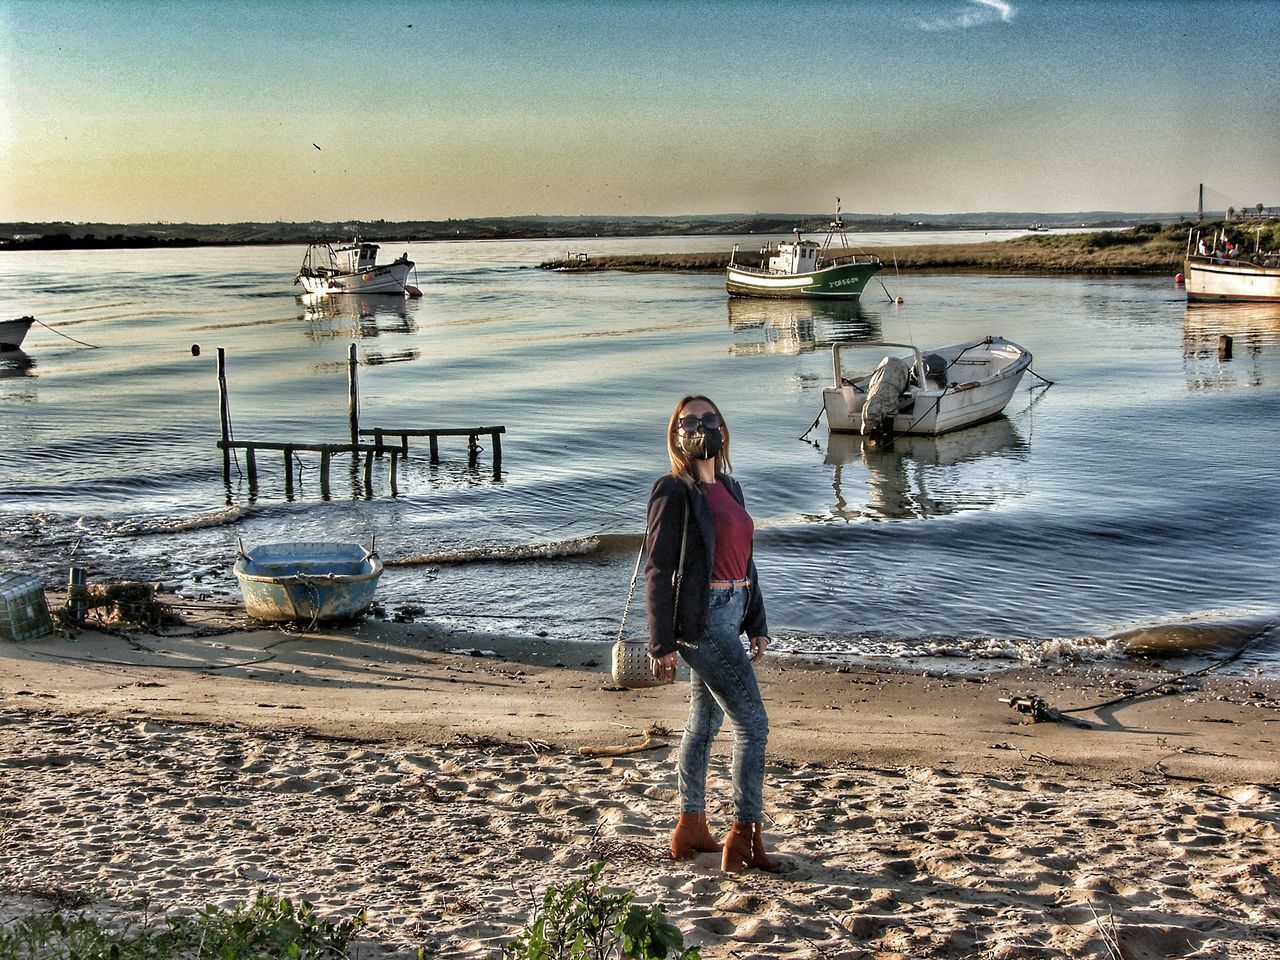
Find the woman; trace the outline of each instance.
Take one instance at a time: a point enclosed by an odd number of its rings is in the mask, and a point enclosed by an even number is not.
[[[768,721],[752,665],[764,655],[768,644],[766,616],[752,554],[753,523],[745,508],[740,486],[730,475],[729,430],[717,406],[704,396],[690,395],[678,402],[668,425],[667,444],[672,471],[655,482],[649,502],[646,576],[651,666],[656,679],[673,681],[679,653],[691,667],[690,711],[680,748],[678,774],[682,810],[670,844],[675,859],[686,859],[698,852],[722,851],[722,868],[735,873],[749,866],[776,872],[781,866],[766,855],[762,838],[763,786]],[[705,786],[711,744],[727,713],[734,726],[732,773],[735,821],[722,848],[711,834],[705,816]],[[749,637],[750,657],[740,640],[744,631]]]

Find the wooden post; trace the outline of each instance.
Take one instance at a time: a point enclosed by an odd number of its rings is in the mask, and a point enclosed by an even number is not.
[[[1228,360],[1232,359],[1233,351],[1233,342],[1232,337],[1226,334],[1221,334],[1218,339],[1218,358],[1222,360]]]
[[[325,448],[321,454],[320,477],[321,492],[322,498],[326,500],[330,498],[330,470],[332,455],[331,449]]]
[[[439,464],[438,439],[436,434],[432,433],[429,435],[430,457],[431,464]]]
[[[470,467],[474,468],[478,460],[479,447],[476,433],[473,433],[468,435],[468,462]]]
[[[409,451],[408,433],[401,433],[401,456],[407,459]]]
[[[293,450],[289,447],[285,447],[283,453],[285,477],[285,483],[286,499],[293,500],[293,479],[292,468]]]
[[[246,447],[246,468],[248,475],[249,488],[251,493],[256,492],[257,486],[256,449],[252,446]]]
[[[392,496],[396,496],[398,492],[397,481],[397,466],[399,458],[399,451],[395,449],[390,449],[390,488]]]
[[[493,476],[495,480],[501,479],[501,435],[499,431],[495,430],[491,432],[491,440],[493,463]]]
[[[220,347],[217,350],[217,372],[220,406],[220,418],[223,458],[224,483],[230,484],[231,449],[228,445],[230,441],[230,430],[229,407],[225,370],[225,349]]]
[[[348,365],[349,373],[349,414],[351,442],[353,446],[359,444],[359,408],[357,362],[357,347],[354,342],[350,344]]]
[[[364,481],[366,497],[368,498],[372,496],[372,473],[373,451],[366,452],[364,467]],[[355,454],[358,459],[359,452]]]
[[[379,458],[381,457],[383,445],[383,428],[375,428],[374,432],[375,444]]]

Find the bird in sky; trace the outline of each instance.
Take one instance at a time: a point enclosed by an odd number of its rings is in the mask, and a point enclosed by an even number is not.
[[[313,142],[313,147],[318,150],[322,150],[321,149],[318,144],[317,144]]]

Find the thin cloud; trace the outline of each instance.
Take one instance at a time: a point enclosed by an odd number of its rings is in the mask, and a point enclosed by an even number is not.
[[[995,22],[1011,22],[1016,12],[1014,6],[1006,0],[969,0],[969,7],[950,17],[943,17],[928,21],[922,20],[916,21],[919,28],[926,31],[941,31],[967,29]]]

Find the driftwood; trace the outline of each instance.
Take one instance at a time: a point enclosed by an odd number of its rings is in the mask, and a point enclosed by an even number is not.
[[[629,755],[661,747],[663,743],[654,741],[655,737],[665,737],[668,732],[665,727],[655,724],[644,731],[638,744],[596,747],[584,746],[579,748],[579,755],[585,757],[616,757]]]

